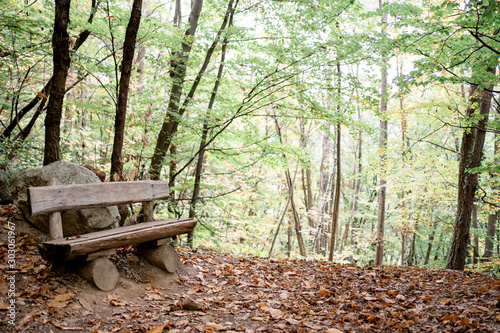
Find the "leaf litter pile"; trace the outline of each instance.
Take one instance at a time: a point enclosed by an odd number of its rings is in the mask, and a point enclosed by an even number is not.
[[[132,248],[125,248],[111,258],[119,268],[120,280],[116,288],[110,292],[99,291],[74,274],[56,275],[38,254],[34,235],[20,233],[16,239],[18,271],[16,277],[16,327],[7,323],[7,267],[5,263],[7,248],[5,228],[1,235],[0,253],[2,257],[0,287],[0,332],[147,332],[151,333],[170,332],[414,332],[500,332],[500,281],[483,275],[464,272],[406,267],[355,266],[316,261],[300,261],[231,256],[206,249],[177,248],[181,262],[177,273],[169,275],[157,269],[135,255]]]

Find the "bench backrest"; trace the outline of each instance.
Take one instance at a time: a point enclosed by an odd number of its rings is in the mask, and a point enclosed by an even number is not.
[[[146,202],[154,200],[166,200],[169,196],[169,192],[168,181],[161,181],[143,180],[141,181],[114,182],[62,185],[58,185],[39,187],[30,187],[28,190],[28,200],[30,204],[31,215],[35,216],[64,210],[111,206],[139,202]]]

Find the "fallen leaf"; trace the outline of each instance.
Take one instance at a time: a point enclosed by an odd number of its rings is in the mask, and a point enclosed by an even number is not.
[[[322,286],[320,286],[319,291],[320,295],[325,296],[330,294],[331,292]]]
[[[332,328],[327,330],[326,329],[325,333],[342,333],[345,332],[338,329]]]
[[[92,306],[86,301],[85,300],[80,298],[79,301],[79,302],[83,307],[84,308],[88,311],[91,311],[92,313],[93,309]]]
[[[146,333],[162,333],[164,329],[165,325],[162,325],[158,326],[152,329],[147,331]]]
[[[186,310],[202,310],[202,305],[191,298],[188,298],[182,301],[182,308]]]
[[[224,330],[227,328],[223,326],[216,323],[208,322],[204,325],[205,330],[206,329],[209,329],[215,331],[219,331]]]
[[[48,305],[46,306],[51,307],[58,308],[62,308],[66,307],[69,303],[69,301],[62,302],[54,301],[53,301],[46,304]]]
[[[49,321],[51,322],[51,324],[60,329],[64,328],[63,327],[63,325],[53,320]]]
[[[110,303],[111,304],[114,306],[124,306],[128,304],[125,300],[111,300]]]
[[[454,315],[450,315],[446,316],[440,319],[440,320],[444,322],[445,321],[451,321],[455,322],[459,321],[459,320],[458,316]]]

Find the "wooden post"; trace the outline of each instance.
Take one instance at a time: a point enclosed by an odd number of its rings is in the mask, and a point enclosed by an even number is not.
[[[56,211],[58,212],[51,213],[49,216],[49,232],[50,238],[51,240],[62,239],[63,237],[63,233],[62,220],[60,211]],[[51,186],[56,185],[58,184],[58,180],[56,178],[52,178],[47,185]]]
[[[147,259],[150,263],[159,268],[170,273],[174,273],[177,268],[179,259],[178,258],[178,254],[172,246],[168,244],[157,247],[150,247],[141,243],[137,248],[141,256]]]
[[[106,291],[112,290],[116,285],[117,281],[118,283],[119,275],[118,270],[110,260],[106,258],[101,257],[88,262],[87,262],[77,266],[77,270],[78,270],[81,276],[101,290]]]
[[[143,202],[143,222],[150,222],[154,221],[153,202],[151,201],[145,201],[147,202]],[[143,177],[142,176],[142,180],[150,180],[151,178],[149,173],[145,173]]]

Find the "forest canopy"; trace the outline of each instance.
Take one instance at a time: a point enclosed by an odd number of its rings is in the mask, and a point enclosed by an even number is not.
[[[167,203],[157,203],[156,214],[165,217],[191,216],[199,221],[193,243],[224,251],[266,256],[327,259],[342,263],[407,265],[497,272],[500,247],[498,227],[499,191],[499,147],[498,59],[500,52],[500,2],[489,0],[404,1],[306,0],[272,1],[244,0],[131,0],[30,0],[24,1],[4,0],[0,5],[0,168],[9,174],[61,160],[90,165],[106,172],[109,181],[140,179],[145,173],[170,182],[171,198]]]

